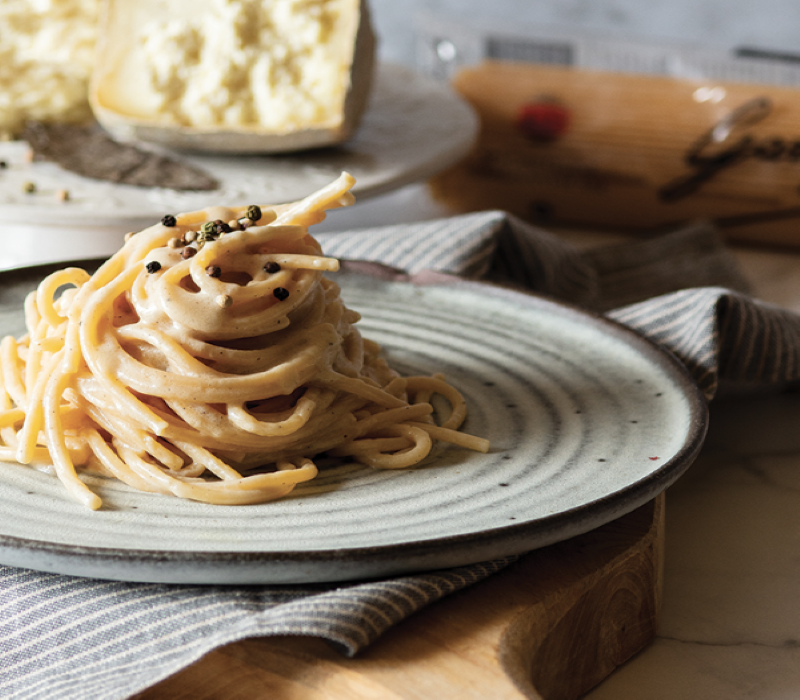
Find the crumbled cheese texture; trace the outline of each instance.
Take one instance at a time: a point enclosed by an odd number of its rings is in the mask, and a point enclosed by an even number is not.
[[[154,21],[147,24],[140,38],[150,88],[154,94],[158,111],[175,123],[187,126],[238,127],[251,125],[279,131],[326,123],[341,107],[349,82],[350,63],[343,59],[337,35],[346,19],[340,0],[213,0],[209,11],[190,21]]]
[[[93,60],[99,4],[100,0],[1,0],[0,5],[0,131],[16,135],[26,119],[75,122],[90,118],[91,112],[87,99],[88,83]]]

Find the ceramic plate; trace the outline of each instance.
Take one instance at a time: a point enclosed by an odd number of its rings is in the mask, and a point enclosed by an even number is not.
[[[66,226],[111,227],[117,232],[135,231],[160,219],[165,214],[203,209],[210,201],[273,204],[297,200],[330,183],[345,169],[358,179],[353,192],[361,198],[384,193],[431,176],[460,159],[473,144],[477,131],[477,119],[472,109],[450,87],[398,66],[380,65],[377,70],[375,86],[361,124],[354,137],[342,146],[283,156],[180,155],[184,159],[208,171],[221,181],[221,188],[212,192],[179,192],[167,189],[137,187],[93,180],[72,174],[51,163],[26,163],[27,144],[23,142],[0,143],[0,157],[7,165],[0,175],[0,213],[5,223]],[[59,202],[54,194],[63,188],[70,192],[69,202]],[[24,182],[35,182],[38,191],[33,195],[23,192]]]
[[[470,410],[464,430],[491,439],[491,452],[482,454],[440,445],[421,468],[384,472],[353,464],[331,466],[280,502],[242,507],[211,506],[135,491],[119,483],[94,476],[86,479],[105,501],[104,509],[92,512],[69,499],[56,477],[14,464],[0,464],[0,559],[2,563],[64,573],[123,580],[231,584],[309,582],[361,579],[460,565],[526,551],[585,532],[637,508],[671,484],[693,461],[705,436],[706,404],[684,368],[672,357],[631,332],[608,321],[547,300],[478,283],[418,286],[343,273],[337,277],[349,306],[362,312],[361,333],[381,343],[391,363],[405,373],[442,373],[464,393]],[[0,273],[0,333],[22,331],[21,299],[51,267]]]

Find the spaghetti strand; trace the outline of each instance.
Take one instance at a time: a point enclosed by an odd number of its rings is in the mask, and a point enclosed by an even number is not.
[[[100,508],[102,501],[80,478],[84,469],[143,491],[223,505],[245,505],[279,499],[318,474],[314,459],[321,455],[344,457],[379,469],[402,469],[422,464],[438,441],[485,452],[488,442],[458,431],[466,416],[466,401],[443,377],[402,377],[385,362],[376,343],[362,338],[356,326],[360,315],[344,306],[338,285],[322,274],[338,270],[338,260],[326,257],[307,227],[324,219],[325,209],[351,204],[353,179],[347,174],[300,202],[268,208],[212,208],[175,217],[175,226],[157,224],[130,237],[122,249],[91,275],[72,267],[50,274],[27,299],[24,310],[28,333],[18,339],[10,336],[0,341],[0,458],[38,466],[49,461],[70,495],[91,509]],[[440,420],[432,398],[441,396],[451,409]]]

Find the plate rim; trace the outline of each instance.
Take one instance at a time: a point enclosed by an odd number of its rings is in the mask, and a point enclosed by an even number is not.
[[[289,572],[299,567],[371,560],[379,576],[416,571],[392,563],[405,554],[421,564],[448,546],[456,548],[471,545],[482,551],[499,542],[518,541],[522,546],[536,538],[534,546],[504,547],[504,553],[491,558],[511,556],[543,547],[589,531],[629,513],[658,495],[678,479],[694,461],[701,449],[708,431],[708,403],[686,366],[670,351],[619,322],[600,313],[540,294],[492,282],[456,278],[443,280],[437,277],[434,281],[388,280],[423,287],[462,288],[540,308],[556,309],[626,342],[669,375],[686,401],[689,409],[688,427],[681,446],[673,455],[644,477],[614,492],[565,510],[529,521],[499,526],[488,530],[437,537],[430,539],[381,545],[296,551],[211,551],[127,549],[58,543],[0,534],[0,552],[39,552],[50,556],[53,562],[43,567],[27,566],[42,571],[82,576],[76,569],[95,569],[97,564],[139,566],[159,571],[163,565],[190,565],[208,571],[191,581],[161,576],[139,578],[130,574],[116,580],[169,583],[187,582],[239,585],[243,574],[252,573],[254,566],[276,566]],[[54,263],[23,265],[0,271],[0,282],[16,274],[46,273],[68,266],[98,267],[106,258],[85,258]],[[361,567],[355,565],[343,575],[305,578],[299,580],[289,577],[257,575],[244,583],[319,583],[362,579]],[[216,571],[220,567],[241,572],[234,581],[221,580]],[[455,566],[488,560],[469,557]],[[343,270],[343,274],[359,277],[371,277],[362,273]],[[421,572],[448,567],[426,566]],[[94,577],[114,579],[113,575],[105,574]]]

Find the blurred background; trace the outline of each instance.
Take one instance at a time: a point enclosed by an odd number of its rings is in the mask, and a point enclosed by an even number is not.
[[[385,0],[371,1],[382,61],[403,64],[451,86],[475,108],[482,127],[471,157],[431,181],[428,196],[414,199],[420,219],[441,213],[500,208],[539,225],[642,234],[656,232],[696,219],[712,220],[732,240],[793,247],[800,243],[800,179],[795,175],[800,154],[800,55],[795,28],[800,25],[800,4],[786,0],[720,0],[663,2],[559,0],[532,3],[521,0],[413,0],[400,4]],[[408,212],[405,192],[391,199]]]
[[[677,0],[656,2],[652,0],[506,0],[499,1],[473,0],[405,0],[401,3],[391,0],[372,0],[375,24],[381,41],[380,54],[384,60],[411,65],[415,62],[415,27],[424,22],[425,15],[440,15],[482,23],[507,22],[551,25],[616,35],[624,38],[643,37],[674,41],[682,44],[694,42],[726,49],[743,46],[760,48],[778,52],[798,52],[797,29],[800,24],[800,4],[791,0]]]
[[[675,0],[668,2],[625,0],[369,0],[381,65],[396,64],[415,71],[419,80],[382,80],[388,98],[351,142],[331,151],[254,162],[243,178],[243,163],[213,160],[216,173],[229,166],[233,189],[219,191],[221,200],[249,199],[240,186],[245,179],[265,202],[300,198],[347,168],[359,181],[358,205],[329,218],[317,231],[335,231],[422,220],[477,210],[501,209],[540,226],[639,236],[699,219],[713,220],[730,240],[796,247],[800,244],[800,126],[800,51],[795,34],[800,22],[800,3],[789,0]],[[4,217],[31,232],[31,236],[5,236],[0,267],[85,254],[110,255],[119,244],[119,236],[152,220],[151,210],[190,211],[202,206],[185,194],[123,190],[106,183],[91,186],[43,163],[28,164],[25,143],[0,143],[0,161],[13,165],[3,173],[0,206]],[[81,250],[65,243],[65,228],[80,233]],[[421,109],[406,118],[399,111],[415,101]],[[271,189],[292,183],[296,190],[273,195]],[[120,221],[125,207],[143,218]],[[52,192],[69,192],[69,204],[56,200]],[[33,181],[38,190],[35,198],[24,189]],[[696,154],[698,142],[714,137]],[[53,234],[50,218],[62,229]],[[455,143],[443,149],[445,136]]]

